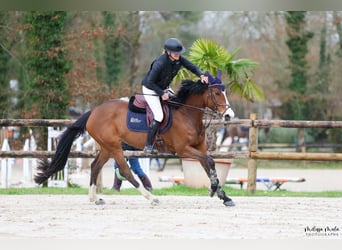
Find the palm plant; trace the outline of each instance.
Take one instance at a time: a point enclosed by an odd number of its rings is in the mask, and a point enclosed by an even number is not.
[[[245,58],[234,60],[239,52],[239,49],[231,53],[213,41],[206,39],[197,39],[192,45],[189,50],[189,54],[188,59],[200,67],[203,71],[207,71],[216,76],[219,71],[226,73],[229,80],[227,86],[231,93],[236,94],[252,102],[255,100],[263,100],[264,96],[263,91],[251,80],[251,76],[258,65],[258,63],[250,59]],[[179,72],[175,80],[189,79],[191,77],[189,72],[183,69],[179,71]],[[225,77],[224,73],[222,76]]]

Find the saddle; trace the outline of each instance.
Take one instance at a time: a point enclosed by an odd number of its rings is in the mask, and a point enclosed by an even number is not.
[[[142,94],[136,94],[130,97],[129,101],[127,117],[126,122],[129,129],[133,131],[142,132],[147,132],[149,126],[153,119],[153,113]],[[164,118],[160,125],[159,133],[163,133],[167,131],[171,127],[172,119],[172,114],[170,108],[168,104],[164,102],[161,103],[164,116]]]

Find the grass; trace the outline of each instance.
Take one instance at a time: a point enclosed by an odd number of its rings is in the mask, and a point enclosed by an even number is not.
[[[258,160],[257,163],[257,168],[260,169],[323,169],[342,169],[342,164],[341,162],[333,161],[305,161],[275,160]],[[234,166],[240,168],[246,168],[247,166],[248,159],[234,159]]]
[[[282,190],[271,191],[257,190],[252,194],[248,193],[246,189],[239,189],[228,187],[222,187],[228,196],[256,196],[279,197],[329,197],[331,198],[342,197],[342,191],[335,191],[313,192],[297,192]],[[88,195],[88,188],[72,187],[68,188],[14,188],[0,189],[0,195],[37,195],[41,194],[56,195]],[[207,196],[208,192],[207,188],[199,188],[201,189],[190,188],[181,184],[179,185],[175,185],[171,187],[165,188],[155,189],[151,192],[155,195],[160,196],[172,195],[177,196]],[[124,189],[119,192],[109,189],[103,189],[101,194],[110,195],[140,195],[139,191],[135,189]]]
[[[270,191],[266,190],[256,190],[256,192],[252,194],[248,193],[246,189],[233,188],[224,186],[223,188],[228,196],[257,196],[280,197],[342,197],[342,191],[303,192],[298,192],[283,190]],[[335,169],[342,169],[342,162],[336,162],[300,161],[263,160],[257,160],[257,169]],[[37,195],[41,194],[56,195],[88,195],[88,188],[82,188],[74,184],[67,188],[14,188],[0,189],[0,195]],[[177,185],[167,188],[153,189],[152,194],[163,196],[163,195],[198,196],[207,196],[209,191],[205,188],[199,189],[190,188],[183,185]],[[124,189],[119,192],[109,189],[103,189],[101,193],[111,195],[141,195],[136,189]],[[234,159],[234,168],[247,168],[248,159]],[[171,162],[174,159],[170,159]],[[178,159],[176,160],[178,164]]]

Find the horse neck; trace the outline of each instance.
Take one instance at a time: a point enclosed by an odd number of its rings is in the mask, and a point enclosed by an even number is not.
[[[201,95],[195,95],[189,96],[185,103],[192,106],[203,109],[206,107],[207,103],[206,97],[208,94],[208,92],[206,91]]]
[[[185,102],[185,105],[189,106],[187,113],[188,116],[191,116],[192,119],[197,121],[202,121],[203,119],[203,110],[205,109],[206,105],[204,100],[202,96],[202,99],[201,96],[197,95],[187,98],[189,99]]]

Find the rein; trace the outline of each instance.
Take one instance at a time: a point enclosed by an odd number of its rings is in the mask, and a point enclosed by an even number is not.
[[[182,106],[189,109],[195,110],[201,112],[205,114],[209,114],[209,115],[213,112],[202,108],[198,108],[198,107],[185,104],[178,102],[176,102],[171,100],[167,100],[162,102],[166,102],[173,106],[178,106],[178,107]],[[160,95],[154,94],[146,94],[140,93],[136,93],[134,94],[145,95],[154,96],[158,96]],[[218,106],[217,104],[216,107]]]
[[[180,107],[180,106],[190,109],[195,110],[201,112],[205,114],[208,114],[213,113],[207,110],[202,108],[198,108],[198,107],[185,104],[182,103],[169,100],[166,100],[168,101],[164,101],[170,104],[171,105]]]
[[[214,111],[209,110],[205,108],[200,108],[195,106],[189,105],[182,103],[170,100],[167,100],[163,102],[165,102],[172,106],[184,107],[185,108],[197,111],[209,116],[209,118],[207,117],[209,120],[204,125],[204,129],[206,129],[210,126],[211,122],[218,112],[216,110]],[[214,95],[212,93],[212,88],[217,88],[218,85],[221,90],[220,86],[223,86],[220,84],[213,84],[208,87],[209,91],[207,98],[210,98],[214,104],[216,109],[220,106],[226,106],[226,110],[230,108],[230,105],[228,104],[218,104],[216,99]],[[156,94],[149,94],[137,93],[136,94],[142,95],[159,96]]]
[[[204,114],[209,116],[209,121],[204,124],[204,128],[201,133],[202,133],[210,126],[211,122],[217,113],[216,111],[211,111],[207,109],[200,108],[193,106],[177,102],[168,100],[166,102],[170,104],[171,105],[177,106],[181,106],[186,108],[201,112]]]

